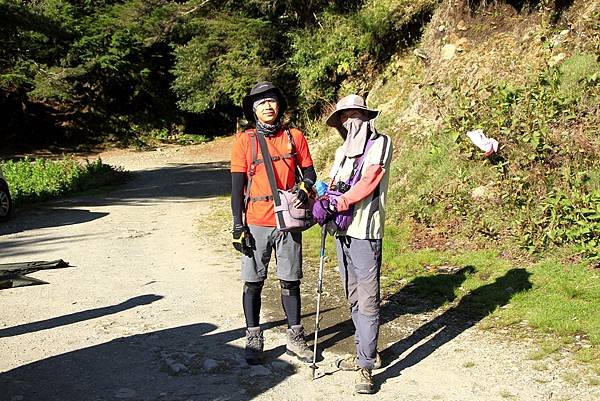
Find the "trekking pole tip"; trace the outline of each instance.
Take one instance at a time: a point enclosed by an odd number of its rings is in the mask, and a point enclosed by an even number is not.
[[[312,380],[315,380],[316,376],[316,370],[319,369],[317,365],[314,363],[310,365],[309,366],[312,371]]]

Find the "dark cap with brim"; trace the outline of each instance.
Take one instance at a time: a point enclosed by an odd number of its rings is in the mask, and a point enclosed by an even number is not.
[[[280,118],[285,112],[287,108],[287,102],[281,90],[268,81],[264,81],[256,84],[243,99],[242,104],[244,114],[248,122],[255,122],[255,114],[253,108],[254,101],[271,92],[277,99],[279,106],[278,118]]]
[[[367,114],[370,120],[374,119],[379,114],[378,110],[367,109],[364,98],[355,94],[351,94],[339,100],[336,105],[336,110],[329,115],[325,122],[328,126],[335,127],[339,127],[342,125],[340,119],[340,115],[342,111],[354,109],[363,111]]]

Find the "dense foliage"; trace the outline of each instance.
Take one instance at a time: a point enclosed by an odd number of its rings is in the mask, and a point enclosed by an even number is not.
[[[177,47],[175,51],[176,61],[173,71],[175,78],[172,88],[179,96],[179,105],[184,110],[197,113],[229,103],[239,105],[248,88],[258,81],[270,78],[275,68],[276,55],[272,54],[272,49],[276,48],[277,37],[271,34],[273,29],[269,22],[255,19],[223,15],[216,19],[205,19],[194,23],[192,38],[184,45]]]
[[[173,5],[160,1],[131,1],[69,2],[54,0],[31,2],[1,0],[0,7],[1,18],[6,21],[0,40],[5,52],[0,63],[0,97],[3,107],[2,117],[6,122],[1,132],[4,141],[47,143],[71,141],[78,142],[96,137],[104,137],[108,132],[126,136],[128,128],[127,120],[146,118],[152,120],[168,114],[173,109],[166,80],[171,51],[163,39],[166,24],[174,10]]]
[[[241,98],[252,84],[263,79],[273,80],[289,88],[291,104],[296,103],[297,72],[286,61],[291,51],[289,35],[316,25],[323,10],[343,15],[360,8],[362,1],[284,1],[268,2],[250,1],[168,0],[84,1],[44,0],[34,1],[0,0],[0,105],[4,122],[0,134],[4,143],[75,143],[112,138],[125,142],[151,129],[166,129],[173,133],[213,134],[219,130],[231,131],[235,126],[235,118],[241,115],[239,106]]]
[[[373,73],[378,71],[397,51],[408,47],[420,38],[423,28],[430,18],[437,0],[397,0],[379,1],[369,0],[357,12],[345,17],[333,12],[325,12],[320,17],[319,25],[310,30],[296,31],[290,34],[292,38],[292,55],[290,60],[299,80],[299,96],[303,111],[308,111],[308,116],[315,116],[328,104],[334,102],[338,92],[357,91],[361,93],[367,92]]]

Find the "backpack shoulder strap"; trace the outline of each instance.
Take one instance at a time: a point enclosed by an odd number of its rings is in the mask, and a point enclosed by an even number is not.
[[[286,126],[285,131],[288,137],[291,147],[291,155],[294,161],[295,169],[295,182],[297,183],[303,180],[303,174],[298,162],[297,155],[297,149],[294,142],[293,137],[290,130],[289,130]]]
[[[250,200],[250,189],[252,182],[254,176],[256,171],[256,165],[259,164],[259,160],[257,158],[257,147],[258,145],[256,137],[256,132],[253,128],[246,131],[250,137],[250,141],[251,153],[252,161],[249,167],[248,174],[249,177],[244,196],[244,202],[245,210],[247,210],[247,206]]]
[[[260,163],[260,162],[257,158],[257,145],[256,132],[254,129],[250,129],[246,131],[250,137],[251,156],[252,160],[250,167],[250,171],[254,168],[256,164]],[[253,175],[255,171],[251,171],[251,175]]]
[[[285,222],[281,208],[281,201],[278,190],[271,157],[265,138],[262,134],[257,132],[256,134],[258,143],[260,147],[264,162],[265,169],[272,192],[273,199],[276,218],[279,222],[278,227],[285,227]]]

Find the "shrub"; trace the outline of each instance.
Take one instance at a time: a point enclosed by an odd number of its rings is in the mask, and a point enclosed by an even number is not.
[[[102,163],[101,158],[93,162],[88,161],[81,163],[71,158],[60,161],[52,161],[44,159],[32,159],[27,158],[21,161],[9,161],[2,163],[2,169],[9,184],[15,204],[32,203],[57,198],[65,195],[94,189],[122,181],[124,177],[123,171]]]
[[[175,48],[176,62],[172,71],[175,77],[172,88],[179,98],[178,104],[182,110],[201,114],[218,106],[231,104],[240,105],[243,97],[251,86],[261,80],[273,80],[272,75],[274,70],[272,52],[277,42],[277,37],[270,23],[265,21],[223,14],[202,19],[197,19],[189,29],[196,33],[189,42]]]
[[[466,162],[481,157],[463,133],[474,128],[481,128],[491,137],[498,139],[501,145],[500,153],[488,159],[487,182],[495,185],[497,200],[472,209],[471,218],[479,219],[484,215],[490,216],[500,208],[506,220],[517,223],[512,226],[507,222],[500,224],[523,246],[531,251],[540,251],[554,245],[572,244],[587,257],[594,259],[599,257],[595,238],[599,235],[598,222],[600,206],[597,178],[594,174],[600,167],[597,148],[585,138],[595,138],[590,131],[578,136],[576,125],[593,126],[593,109],[598,101],[598,92],[590,83],[595,81],[599,63],[589,55],[580,54],[567,59],[561,67],[551,68],[526,85],[520,86],[500,82],[487,87],[488,97],[483,97],[457,87],[453,90],[454,108],[448,116],[443,134],[456,140],[456,150]],[[457,204],[457,199],[451,194],[446,201]]]
[[[366,2],[358,12],[350,14],[340,14],[333,11],[322,13],[318,27],[290,32],[292,46],[291,67],[297,75],[301,108],[306,109],[310,118],[321,112],[324,106],[334,101],[346,81],[354,81],[352,91],[364,93],[377,65],[386,61],[401,47],[406,47],[415,42],[420,36],[422,27],[430,17],[433,7],[438,1],[430,0],[409,1],[405,0],[373,1]]]

